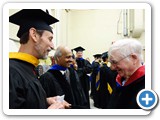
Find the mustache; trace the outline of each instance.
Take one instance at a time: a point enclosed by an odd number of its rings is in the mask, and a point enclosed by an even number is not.
[[[72,64],[72,61],[71,60],[66,63]]]
[[[48,47],[47,52],[53,51],[51,50],[55,50],[54,47],[50,47],[52,48],[49,48]]]
[[[53,50],[54,49],[47,49],[47,52],[49,52]]]

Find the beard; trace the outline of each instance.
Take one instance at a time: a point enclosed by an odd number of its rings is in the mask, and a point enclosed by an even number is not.
[[[42,56],[41,59],[47,59],[48,58],[48,54],[46,54]]]
[[[47,59],[48,58],[48,54],[49,50],[47,50],[45,51],[43,47],[42,48],[41,44],[37,44],[36,46],[35,44],[35,50],[37,51],[37,55],[38,59]]]

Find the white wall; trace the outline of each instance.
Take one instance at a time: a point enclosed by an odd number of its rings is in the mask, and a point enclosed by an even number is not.
[[[67,44],[68,40],[67,37],[69,32],[71,31],[67,31],[68,25],[68,16],[67,12],[63,9],[58,9],[56,10],[55,11],[55,16],[58,20],[59,18],[59,22],[55,24],[56,26],[56,42],[55,47],[59,46],[60,44],[69,45]]]
[[[105,9],[101,10],[71,10],[68,14],[69,21],[68,22],[68,46],[70,46],[72,48],[76,47],[80,45],[86,49],[86,50],[84,53],[84,58],[89,57],[92,61],[93,59],[93,54],[100,53],[102,53],[108,50],[112,42],[116,40],[125,37],[123,36],[122,19],[122,14],[121,9]],[[142,17],[144,16],[140,16],[138,17]]]
[[[9,52],[18,52],[19,49],[18,49],[20,45],[19,42],[16,42],[12,40],[9,40]]]
[[[9,22],[9,38],[16,39],[14,40],[19,40],[18,36],[17,38],[17,33],[19,28],[20,27],[16,25]],[[10,11],[9,9],[9,14],[10,16],[15,13],[19,11],[19,9],[11,9]]]

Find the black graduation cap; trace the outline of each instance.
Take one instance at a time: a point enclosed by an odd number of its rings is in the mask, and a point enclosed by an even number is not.
[[[97,54],[93,55],[94,57],[95,58],[101,58],[102,54]]]
[[[18,31],[17,36],[20,38],[24,33],[28,32],[31,27],[33,27],[38,30],[46,30],[51,32],[51,34],[52,32],[53,34],[52,29],[49,25],[50,25],[59,21],[48,13],[40,9],[24,9],[16,13],[9,17],[9,22],[13,23],[14,24],[19,25],[20,27]]]
[[[108,58],[108,51],[103,53],[102,54],[102,58]]]
[[[86,50],[82,47],[80,46],[73,49],[74,50],[77,52],[79,51],[83,51]]]

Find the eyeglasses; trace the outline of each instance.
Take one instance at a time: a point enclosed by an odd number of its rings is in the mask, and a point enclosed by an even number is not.
[[[130,56],[131,54],[128,55],[118,61],[113,60],[109,61],[112,65],[116,65],[121,61]]]

